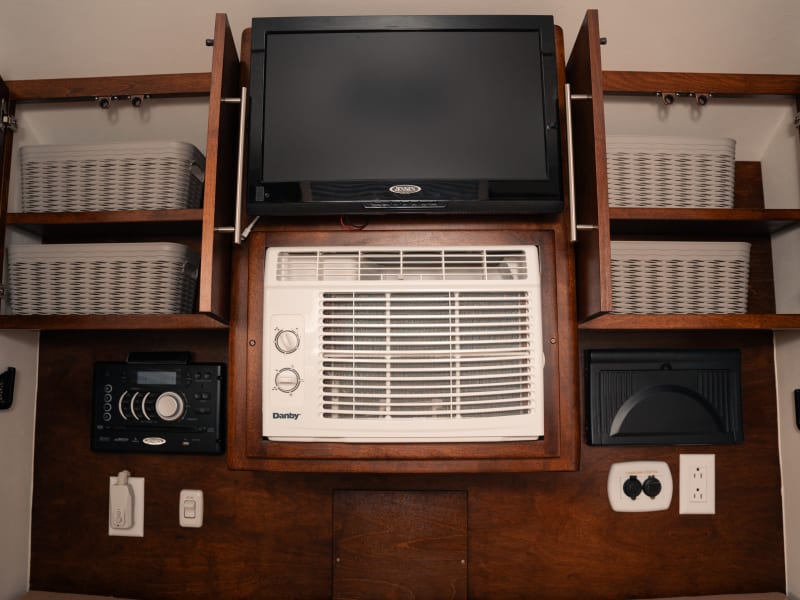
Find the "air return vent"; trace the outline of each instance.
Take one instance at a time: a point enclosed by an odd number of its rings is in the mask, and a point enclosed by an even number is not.
[[[279,440],[424,441],[535,439],[543,436],[542,391],[543,369],[538,255],[536,247],[492,248],[461,247],[442,249],[273,248],[267,251],[264,333],[263,436]]]
[[[275,277],[276,281],[389,281],[393,280],[472,281],[527,278],[526,254],[521,250],[452,249],[415,250],[359,250],[285,250],[278,253]]]

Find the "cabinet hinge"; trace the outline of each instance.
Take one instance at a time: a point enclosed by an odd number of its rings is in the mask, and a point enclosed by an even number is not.
[[[796,128],[800,128],[800,112],[796,112],[794,116],[794,127]]]
[[[0,99],[0,131],[4,131],[9,130],[13,132],[17,130],[17,124],[15,116],[9,113],[8,106],[5,99]]]

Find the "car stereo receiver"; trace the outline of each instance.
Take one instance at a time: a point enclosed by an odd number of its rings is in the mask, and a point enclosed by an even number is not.
[[[224,428],[222,402],[225,385],[224,365],[217,363],[188,363],[188,353],[132,353],[127,362],[99,362],[95,364],[91,448],[96,451],[205,454],[220,454],[224,452]]]

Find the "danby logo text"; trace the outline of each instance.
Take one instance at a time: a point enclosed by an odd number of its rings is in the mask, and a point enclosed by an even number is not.
[[[293,412],[286,413],[272,412],[272,419],[287,419],[296,420],[300,417],[300,413],[291,413]]]

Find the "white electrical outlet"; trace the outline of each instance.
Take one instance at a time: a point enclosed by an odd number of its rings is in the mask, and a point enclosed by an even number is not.
[[[680,454],[680,474],[679,507],[680,514],[715,514],[715,454]]]
[[[125,495],[114,489],[118,481],[118,476],[110,476],[109,481],[109,503],[108,526],[108,536],[143,537],[144,507],[144,477],[127,477],[127,482],[133,495],[129,504],[121,502],[121,497]]]
[[[662,461],[631,461],[633,462],[616,463],[611,466],[607,482],[607,492],[612,509],[618,512],[638,512],[661,511],[669,508],[673,492],[673,482],[670,469],[667,463]]]

